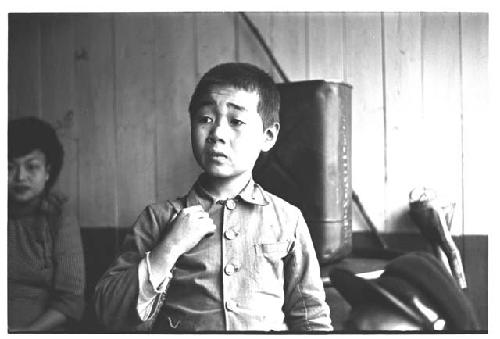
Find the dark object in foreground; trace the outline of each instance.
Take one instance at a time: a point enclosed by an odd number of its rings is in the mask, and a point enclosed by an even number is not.
[[[459,286],[440,261],[430,254],[421,252],[413,252],[401,256],[388,263],[380,277],[372,280],[363,279],[344,269],[334,269],[330,274],[333,285],[352,306],[352,311],[345,325],[346,330],[366,330],[429,331],[442,330],[456,332],[478,330],[478,322],[471,304]]]

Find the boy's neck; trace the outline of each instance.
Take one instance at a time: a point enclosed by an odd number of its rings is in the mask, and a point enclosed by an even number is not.
[[[217,200],[224,200],[235,197],[236,195],[240,193],[251,178],[251,171],[250,173],[242,175],[236,177],[226,178],[215,177],[208,174],[204,173],[201,179],[201,183],[205,190]]]

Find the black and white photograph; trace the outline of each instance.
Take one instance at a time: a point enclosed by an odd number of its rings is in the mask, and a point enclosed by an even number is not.
[[[4,13],[7,117],[3,121],[8,163],[8,183],[2,204],[8,229],[5,244],[6,284],[2,287],[7,306],[3,333],[128,334],[337,334],[491,333],[491,298],[488,267],[492,230],[500,226],[494,212],[498,201],[491,162],[497,158],[498,133],[491,117],[496,96],[491,87],[493,16],[487,7],[390,9],[369,7],[350,10],[330,4],[328,8],[219,8],[113,10],[72,10],[36,7],[10,8]]]

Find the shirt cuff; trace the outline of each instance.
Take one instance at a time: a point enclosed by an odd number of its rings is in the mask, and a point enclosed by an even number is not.
[[[138,281],[139,289],[137,307],[137,311],[140,319],[144,321],[149,319],[155,312],[154,305],[159,303],[155,303],[156,299],[165,292],[168,285],[172,277],[171,272],[167,271],[163,277],[156,277],[152,275],[149,263],[149,252],[146,252],[146,257],[141,260],[138,266]]]
[[[152,288],[155,293],[157,294],[165,292],[167,286],[169,282],[172,277],[172,272],[171,274],[170,270],[165,271],[163,275],[159,276],[155,276],[152,272],[150,264],[149,259],[150,252],[146,252],[146,256],[143,260],[144,262],[145,260],[147,273],[149,284]]]

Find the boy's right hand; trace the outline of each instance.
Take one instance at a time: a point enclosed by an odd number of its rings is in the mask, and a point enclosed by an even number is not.
[[[166,236],[169,243],[177,248],[177,252],[181,255],[187,252],[197,245],[204,237],[212,235],[215,231],[216,227],[212,219],[210,218],[208,213],[204,211],[201,205],[195,205],[182,209],[174,219],[171,230]]]
[[[155,274],[164,274],[166,268],[171,269],[174,265],[179,257],[190,250],[198,244],[204,237],[212,235],[215,231],[216,227],[213,221],[203,209],[201,205],[195,205],[182,210],[174,218],[171,229],[154,249],[150,252],[150,260],[151,268]]]

